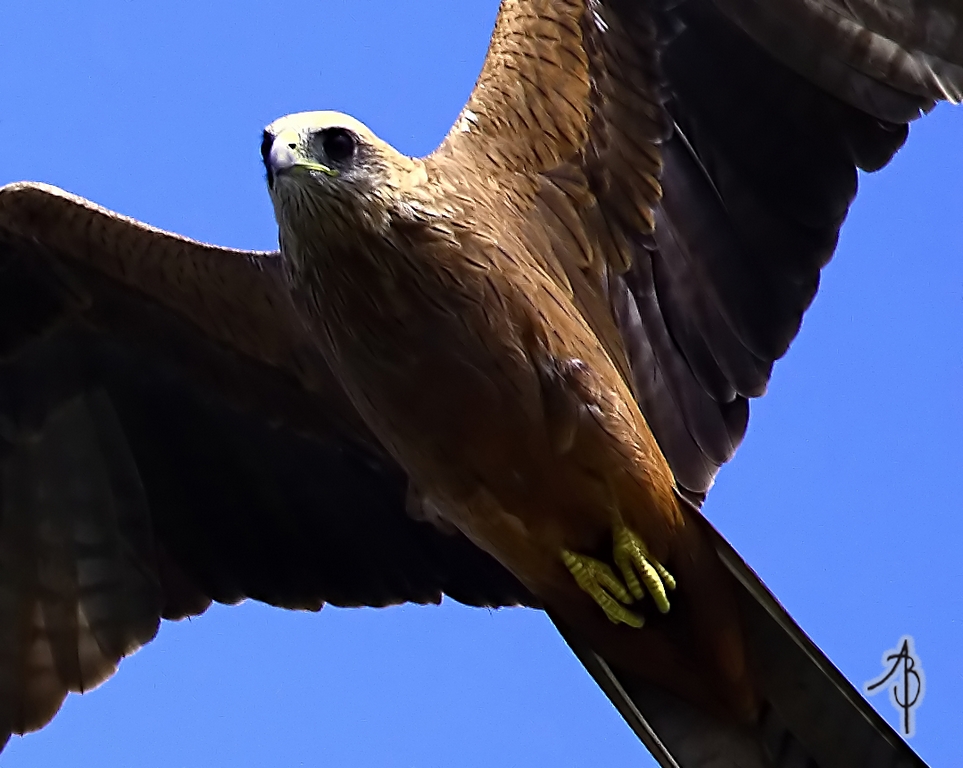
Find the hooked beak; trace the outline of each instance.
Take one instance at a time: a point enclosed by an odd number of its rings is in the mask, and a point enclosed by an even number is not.
[[[317,171],[334,178],[339,175],[338,171],[304,156],[300,134],[296,130],[287,129],[282,131],[271,140],[269,134],[265,134],[265,141],[262,147],[262,154],[268,175],[268,185],[273,187],[274,179],[284,174],[301,169],[308,171]]]

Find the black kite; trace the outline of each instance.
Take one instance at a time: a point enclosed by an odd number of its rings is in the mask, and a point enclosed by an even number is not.
[[[444,593],[469,604],[543,606],[633,728],[663,765],[919,765],[916,758],[814,647],[697,510],[713,478],[745,434],[749,398],[763,393],[772,365],[795,336],[855,190],[856,168],[879,169],[905,140],[907,123],[941,99],[959,100],[963,39],[953,4],[723,0],[659,2],[505,2],[474,95],[441,148],[422,160],[403,157],[347,117],[326,112],[292,116],[269,126],[262,149],[281,230],[282,255],[228,251],[159,232],[43,185],[11,185],[0,190],[0,494],[0,729],[15,733],[43,726],[70,690],[85,690],[112,673],[118,660],[152,638],[160,622],[248,596],[290,608],[436,601]]]

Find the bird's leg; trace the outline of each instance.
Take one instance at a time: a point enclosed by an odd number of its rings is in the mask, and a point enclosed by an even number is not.
[[[622,605],[633,602],[633,598],[608,565],[593,558],[562,549],[563,562],[572,574],[580,588],[593,598],[613,623],[623,623],[636,628],[643,627],[644,619]]]
[[[670,606],[666,592],[676,589],[676,581],[663,565],[650,556],[648,549],[642,539],[619,520],[615,525],[613,531],[613,553],[615,562],[622,575],[629,592],[637,600],[641,600],[645,595],[646,590],[651,594],[659,611],[664,614],[668,612]]]

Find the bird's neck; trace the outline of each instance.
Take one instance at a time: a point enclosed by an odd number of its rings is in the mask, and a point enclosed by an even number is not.
[[[327,324],[368,324],[380,317],[387,320],[400,313],[405,314],[415,295],[421,295],[437,270],[431,263],[429,247],[413,248],[410,238],[415,235],[409,222],[403,226],[390,218],[386,221],[366,221],[361,224],[326,220],[323,231],[302,229],[287,243],[283,244],[294,289],[305,300],[313,318]]]

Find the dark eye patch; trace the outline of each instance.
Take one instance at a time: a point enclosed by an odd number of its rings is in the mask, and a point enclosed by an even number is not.
[[[321,132],[319,137],[322,149],[329,161],[336,163],[347,161],[354,155],[357,143],[353,133],[343,128],[330,128]]]

